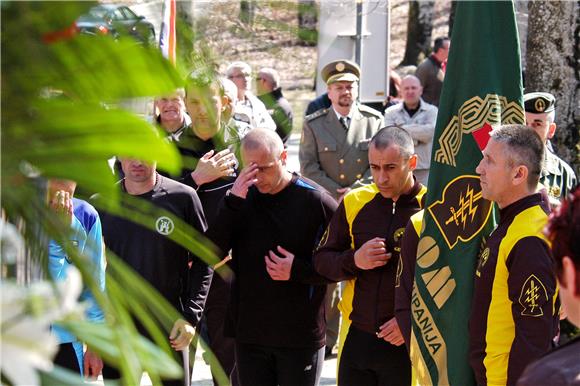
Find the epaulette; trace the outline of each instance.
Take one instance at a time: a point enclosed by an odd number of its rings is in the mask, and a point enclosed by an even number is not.
[[[376,116],[380,118],[382,118],[383,115],[378,111],[372,108],[362,104],[359,104],[358,106],[360,111],[363,112],[369,113]]]
[[[311,114],[306,116],[305,119],[307,121],[311,121],[315,119],[328,113],[329,109],[328,108],[324,108],[319,110]]]

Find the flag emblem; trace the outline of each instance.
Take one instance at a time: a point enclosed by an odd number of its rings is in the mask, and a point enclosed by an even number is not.
[[[488,124],[492,126],[500,124],[519,124],[524,122],[524,112],[522,106],[516,101],[508,102],[507,97],[494,94],[487,94],[483,100],[480,96],[475,96],[465,101],[459,109],[458,115],[453,116],[443,131],[438,140],[439,148],[435,153],[435,161],[439,163],[445,164],[456,167],[456,157],[460,150],[464,134],[470,134]]]
[[[466,242],[470,240],[479,233],[486,223],[492,208],[491,202],[482,198],[481,189],[478,176],[464,175],[456,178],[447,184],[444,189],[440,200],[436,201],[431,205],[428,208],[450,249],[453,249],[459,240]]]

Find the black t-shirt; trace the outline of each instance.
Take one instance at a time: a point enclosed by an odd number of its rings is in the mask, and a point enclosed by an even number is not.
[[[194,325],[199,321],[211,279],[211,269],[201,260],[173,240],[182,231],[188,231],[183,228],[183,223],[188,224],[202,235],[207,226],[199,198],[192,188],[157,174],[156,184],[151,191],[141,195],[133,196],[123,193],[122,208],[132,207],[139,212],[147,214],[145,218],[146,225],[138,224],[138,218],[133,215],[128,219],[100,210],[105,245],[127,263],[149,282],[179,311]],[[143,206],[143,200],[153,204],[153,206]],[[120,186],[125,193],[123,181],[119,181]]]
[[[277,194],[262,194],[254,187],[250,188],[246,200],[229,194],[222,201],[215,226],[208,230],[208,235],[222,251],[232,250],[231,266],[236,274],[229,311],[230,320],[234,323],[227,328],[228,335],[234,335],[239,342],[274,347],[305,348],[321,348],[325,342],[324,299],[327,280],[315,272],[312,265],[312,254],[335,210],[337,205],[333,198],[322,188],[310,180],[294,175],[290,184]],[[290,281],[273,281],[266,271],[265,257],[269,250],[276,251],[279,245],[295,255]]]

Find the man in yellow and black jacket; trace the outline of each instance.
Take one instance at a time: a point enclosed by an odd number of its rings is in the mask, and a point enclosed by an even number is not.
[[[548,218],[548,201],[535,191],[541,171],[544,147],[540,137],[534,132],[521,125],[507,125],[494,130],[483,154],[483,158],[476,170],[480,177],[483,198],[494,201],[500,209],[500,220],[496,229],[489,235],[476,270],[472,308],[469,322],[470,342],[470,361],[478,385],[513,385],[527,365],[544,354],[550,349],[558,319],[556,307],[557,289],[549,243],[542,232]]]
[[[394,317],[394,291],[396,272],[400,249],[400,241],[409,218],[421,208],[426,188],[416,181],[412,174],[417,162],[412,139],[406,131],[397,127],[387,127],[379,131],[370,142],[368,157],[374,183],[351,191],[344,198],[334,215],[314,257],[316,271],[331,280],[338,281],[355,279],[350,319],[352,323],[342,349],[338,374],[338,385],[405,385],[410,383],[410,364],[401,333]]]

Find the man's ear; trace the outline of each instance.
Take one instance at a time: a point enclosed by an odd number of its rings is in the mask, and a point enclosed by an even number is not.
[[[577,280],[576,276],[577,276],[576,268],[571,258],[565,255],[562,259],[562,273],[560,276],[563,280],[559,281],[561,286],[566,289],[572,294],[575,295],[580,296],[580,288],[576,287]]]
[[[548,129],[547,138],[550,139],[554,136],[556,129],[556,123],[552,122],[549,127]]]
[[[230,108],[233,103],[232,102],[228,96],[224,95],[222,97],[221,95],[222,111],[222,112],[228,110],[226,109]]]
[[[281,160],[283,165],[286,165],[287,159],[287,151],[288,150],[284,149],[281,154],[280,156],[280,160]]]
[[[413,154],[409,159],[409,166],[412,171],[414,171],[416,168],[418,160],[418,158],[417,154]]]
[[[524,165],[520,165],[515,168],[515,171],[513,179],[514,185],[518,185],[523,184],[521,183],[527,184],[527,180],[529,172],[527,167]]]

